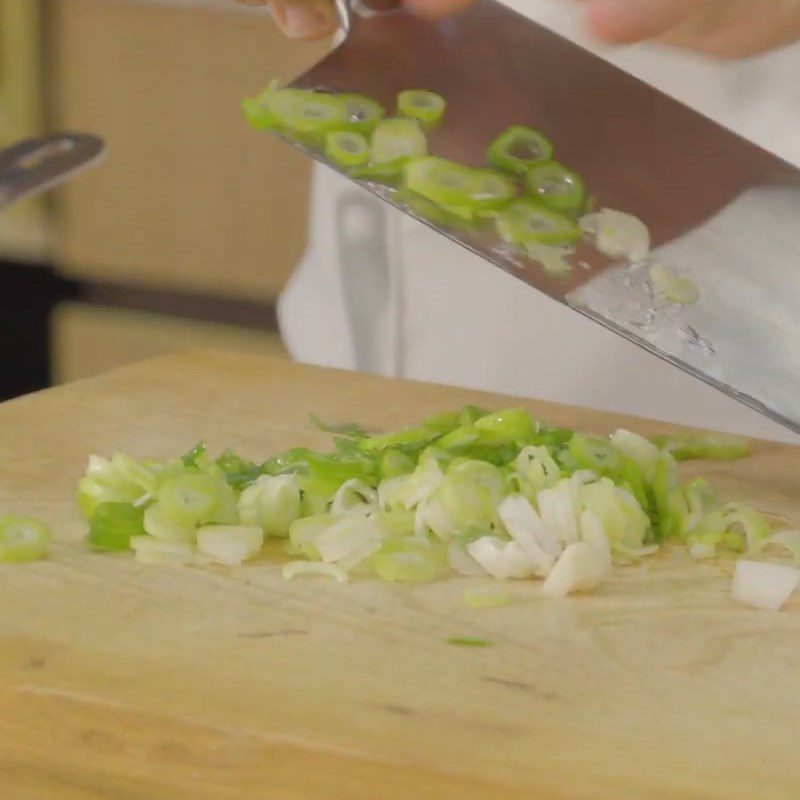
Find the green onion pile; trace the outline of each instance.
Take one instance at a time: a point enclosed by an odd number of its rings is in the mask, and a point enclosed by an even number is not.
[[[705,479],[680,482],[677,461],[690,458],[738,458],[748,453],[746,440],[726,435],[667,437],[649,440],[624,429],[600,438],[544,424],[518,408],[491,413],[473,406],[431,417],[419,426],[393,433],[370,435],[356,424],[332,427],[334,449],[330,453],[295,447],[258,464],[228,451],[214,459],[201,443],[174,461],[148,461],[118,453],[109,459],[93,455],[78,488],[78,502],[89,523],[88,544],[96,550],[133,551],[139,562],[238,565],[261,554],[266,539],[280,541],[289,560],[281,566],[286,579],[305,573],[331,576],[343,582],[356,574],[400,582],[431,581],[449,574],[482,575],[502,580],[542,578],[544,594],[559,595],[595,588],[609,573],[613,563],[626,564],[648,557],[668,542],[684,543],[696,559],[712,559],[723,553],[756,552],[770,544],[781,545],[800,558],[797,535],[772,534],[769,523],[754,509],[740,502],[721,502]],[[464,599],[478,607],[502,603],[490,593]]]
[[[473,168],[429,153],[426,131],[441,122],[446,110],[446,98],[426,90],[409,90],[398,93],[395,117],[389,117],[379,102],[362,95],[282,88],[274,81],[259,96],[243,101],[244,114],[254,128],[276,132],[315,151],[354,178],[385,184],[397,191],[395,199],[416,214],[443,226],[470,231],[491,229],[505,246],[538,261],[550,275],[567,275],[573,269],[567,258],[574,253],[575,244],[583,237],[608,256],[641,262],[649,255],[650,237],[646,226],[634,216],[609,209],[588,213],[590,204],[582,177],[556,160],[554,144],[541,132],[525,125],[512,125],[488,146],[485,167]],[[679,291],[680,301],[671,301],[672,291],[661,291],[657,296],[670,302],[688,303],[687,278],[677,278],[685,282]]]

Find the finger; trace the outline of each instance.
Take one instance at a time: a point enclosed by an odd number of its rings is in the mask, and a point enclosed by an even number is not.
[[[702,0],[591,0],[587,5],[584,13],[587,25],[593,34],[604,41],[612,43],[630,43],[660,36],[692,15],[702,5]]]
[[[279,29],[288,37],[294,39],[312,40],[324,38],[332,34],[336,30],[338,23],[333,5],[327,0],[269,0],[270,9],[274,20]]]
[[[471,5],[475,0],[404,0],[405,6],[415,14],[421,17],[429,19],[435,19],[448,16],[464,9]]]
[[[751,57],[792,43],[800,37],[800,4],[794,0],[780,4],[764,2],[760,3],[728,0],[720,3],[716,15],[704,14],[705,19],[694,19],[672,29],[660,39],[669,45],[692,50],[723,59],[739,59]]]

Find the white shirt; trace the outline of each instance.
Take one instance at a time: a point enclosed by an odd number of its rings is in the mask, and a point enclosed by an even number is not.
[[[401,376],[662,419],[686,424],[797,442],[800,438],[728,397],[541,294],[380,201],[327,168],[319,167],[314,172],[309,248],[278,305],[282,332],[291,354],[299,361]],[[722,64],[645,45],[613,50],[593,46],[576,23],[574,6],[561,0],[514,0],[513,7],[788,160],[800,165],[800,48],[793,48],[743,63]]]

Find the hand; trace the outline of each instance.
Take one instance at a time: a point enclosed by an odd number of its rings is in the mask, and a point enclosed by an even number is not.
[[[269,5],[274,20],[279,29],[288,37],[309,40],[321,39],[330,35],[336,30],[337,20],[332,1],[328,0],[238,0],[242,5],[257,6]],[[423,17],[432,18],[442,17],[455,12],[471,4],[472,0],[405,0],[405,5],[415,13]],[[396,6],[400,0],[365,0],[365,5],[382,10]]]
[[[800,0],[584,0],[586,24],[596,36],[609,43],[629,43],[653,39],[677,47],[725,59],[746,58],[785,46],[800,39]]]

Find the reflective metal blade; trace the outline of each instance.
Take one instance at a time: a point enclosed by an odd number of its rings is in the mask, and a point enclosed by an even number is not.
[[[443,94],[449,102],[445,122],[430,135],[432,153],[473,165],[485,164],[487,145],[507,126],[526,123],[543,131],[556,144],[556,158],[582,174],[598,206],[628,211],[644,220],[652,233],[653,259],[693,279],[700,289],[700,301],[691,307],[665,304],[653,297],[645,269],[614,262],[582,244],[576,258],[583,265],[565,279],[548,276],[537,263],[507,252],[492,235],[441,228],[418,216],[423,222],[525,282],[798,432],[800,425],[800,171],[613,66],[492,0],[482,0],[467,12],[441,22],[425,22],[400,11],[365,16],[353,14],[343,44],[292,84],[299,87],[365,93],[392,109],[398,90],[423,87]],[[383,185],[362,183],[375,193],[411,214]]]

